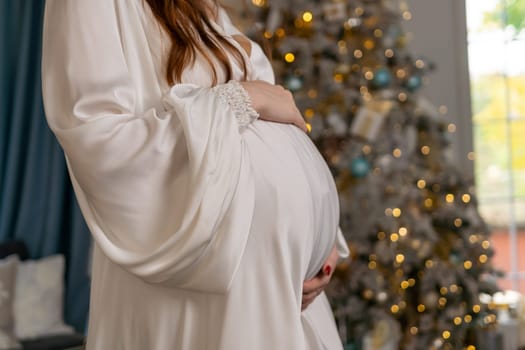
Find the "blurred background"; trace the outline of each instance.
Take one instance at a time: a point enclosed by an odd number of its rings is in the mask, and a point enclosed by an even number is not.
[[[270,53],[278,82],[292,90],[310,128],[310,135],[327,161],[335,177],[341,200],[341,225],[353,253],[339,268],[329,293],[345,349],[516,349],[525,346],[525,309],[521,296],[525,287],[525,229],[525,30],[525,0],[228,0],[223,2],[235,24]],[[0,0],[0,254],[18,253],[34,269],[24,267],[27,283],[35,292],[32,310],[45,320],[39,325],[19,325],[19,338],[32,339],[53,334],[84,334],[88,307],[90,238],[74,198],[60,148],[46,125],[40,90],[40,56],[44,0]],[[61,282],[49,287],[37,282],[52,269]],[[15,315],[29,312],[15,302]],[[55,295],[53,304],[43,301],[49,293]],[[64,262],[48,262],[47,258],[61,256]]]

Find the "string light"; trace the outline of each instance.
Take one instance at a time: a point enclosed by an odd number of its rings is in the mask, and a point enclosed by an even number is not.
[[[472,267],[472,262],[470,260],[466,260],[463,265],[466,270],[470,270]]]
[[[420,303],[417,307],[418,312],[423,313],[426,309],[425,305],[421,304]]]
[[[286,35],[286,31],[282,28],[278,28],[275,33],[279,38],[281,38],[285,36]]]
[[[373,50],[375,48],[375,44],[374,40],[370,39],[366,39],[363,44],[364,48],[368,50]]]
[[[400,158],[402,154],[402,152],[399,148],[395,148],[397,149],[394,149],[392,153],[395,158]]]
[[[265,7],[267,3],[266,0],[252,0],[252,4],[258,7]]]
[[[406,102],[408,99],[408,97],[406,93],[402,92],[398,94],[398,100],[401,102]]]
[[[382,291],[377,294],[377,299],[380,303],[384,303],[388,298],[388,294],[386,292]]]
[[[407,228],[403,227],[402,226],[399,230],[399,234],[401,237],[405,237],[408,233],[408,232]]]
[[[309,108],[304,111],[304,116],[308,119],[310,119],[314,117],[315,113],[314,109],[310,108]]]
[[[369,300],[373,298],[374,296],[374,292],[372,290],[368,289],[367,289],[363,291],[363,296],[364,298]]]
[[[448,132],[453,133],[455,133],[457,129],[456,125],[452,123],[450,123],[447,128]]]
[[[449,203],[453,203],[455,199],[455,196],[452,194],[447,194],[445,198],[446,202]]]
[[[307,93],[308,97],[312,99],[313,99],[317,98],[318,94],[316,89],[309,89]]]
[[[421,147],[421,153],[424,155],[429,155],[430,153],[430,147],[428,146],[425,146]]]
[[[472,316],[468,314],[464,316],[464,319],[465,323],[470,323],[472,320]]]
[[[482,247],[485,249],[489,249],[490,247],[490,242],[487,240],[486,240],[482,242]]]
[[[417,185],[418,188],[420,189],[424,189],[426,186],[426,181],[422,179],[420,180],[418,180]]]
[[[295,55],[293,53],[289,52],[284,55],[284,57],[285,61],[289,63],[291,63],[295,61]]]
[[[487,315],[484,319],[485,323],[488,324],[492,324],[496,323],[497,320],[497,316],[494,314],[489,314],[491,315]]]
[[[396,72],[396,76],[400,79],[402,79],[406,77],[407,73],[407,71],[403,69],[398,69]]]
[[[312,21],[313,19],[313,14],[311,12],[307,11],[303,13],[302,18],[304,22],[308,22],[307,23]]]
[[[392,233],[390,236],[390,240],[393,242],[397,242],[399,239],[399,235],[396,233]]]
[[[461,317],[455,317],[454,320],[454,324],[457,326],[461,325],[462,321],[463,321]]]
[[[410,329],[410,333],[413,335],[417,335],[418,331],[418,327],[412,326]]]
[[[385,56],[388,58],[392,58],[394,55],[394,51],[392,49],[389,49],[385,50]]]
[[[343,25],[346,30],[352,30],[352,28],[357,27],[360,25],[361,21],[358,19],[354,18],[351,18],[346,21],[345,21]]]
[[[402,212],[400,208],[394,208],[392,211],[392,216],[397,218],[401,216]]]
[[[481,306],[479,305],[474,305],[472,308],[473,312],[475,313],[479,313],[481,310]]]
[[[468,194],[463,194],[462,197],[462,201],[465,203],[469,203],[471,200],[471,196]]]
[[[391,306],[391,311],[393,314],[398,313],[400,308],[399,307],[399,306],[395,304]]]
[[[405,259],[405,256],[402,254],[397,254],[396,257],[396,262],[399,264],[403,263]]]
[[[440,297],[438,301],[439,306],[441,307],[445,307],[446,303],[447,303],[447,299],[444,297]]]

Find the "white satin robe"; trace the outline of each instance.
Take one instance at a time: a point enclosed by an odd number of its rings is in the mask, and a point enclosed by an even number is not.
[[[337,193],[329,170],[307,135],[296,127],[259,120],[242,127],[237,119],[240,96],[221,97],[219,93],[226,76],[218,64],[220,86],[211,88],[211,70],[201,57],[184,71],[182,83],[169,88],[165,80],[164,70],[169,42],[143,0],[48,0],[46,4],[42,73],[45,108],[49,124],[64,150],[77,198],[95,242],[92,272],[92,286],[87,350],[195,350],[342,349],[330,308],[323,293],[305,312],[301,312],[302,283],[318,272],[337,240],[341,257],[349,254],[338,228],[339,211]],[[248,64],[248,79],[274,80],[270,64],[259,47],[252,43],[252,52],[249,56],[230,35],[238,33],[222,10],[214,26],[242,51]],[[238,63],[232,58],[235,80],[243,78]]]

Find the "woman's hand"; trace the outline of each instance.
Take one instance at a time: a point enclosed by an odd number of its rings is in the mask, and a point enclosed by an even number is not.
[[[303,285],[302,306],[302,310],[305,310],[315,299],[319,294],[321,294],[330,281],[332,275],[335,269],[339,256],[335,245],[329,256],[323,265],[323,267],[319,273],[313,278],[304,282]]]
[[[291,92],[280,85],[273,85],[264,81],[258,80],[254,81],[245,81],[240,83],[250,96],[253,107],[259,114],[261,119],[269,121],[294,124],[306,132],[307,130],[306,124],[301,114],[296,105]]]

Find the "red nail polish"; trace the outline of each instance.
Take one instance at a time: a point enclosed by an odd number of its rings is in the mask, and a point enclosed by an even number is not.
[[[325,265],[324,271],[325,275],[330,275],[330,274],[332,270],[330,266],[328,264],[326,267]]]

